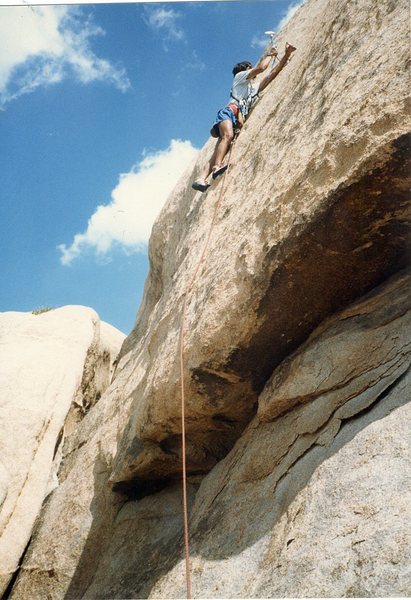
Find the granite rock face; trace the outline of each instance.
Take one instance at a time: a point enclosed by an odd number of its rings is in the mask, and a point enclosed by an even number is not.
[[[410,406],[411,320],[410,275],[399,274],[354,304],[323,322],[302,346],[278,366],[259,397],[259,410],[231,451],[205,478],[191,478],[189,485],[193,597],[368,597],[409,595],[411,541],[407,526],[411,501]],[[84,476],[75,464],[68,479],[51,495],[11,597],[28,599],[35,590],[39,598],[179,598],[185,595],[185,574],[182,555],[181,485],[172,484],[139,500],[122,500],[109,492],[107,460],[100,458],[95,465],[80,453]],[[80,560],[74,564],[78,540],[85,533],[78,523],[88,527]],[[88,489],[92,504],[81,500]],[[95,473],[91,483],[87,474],[90,469]],[[78,498],[72,495],[77,484]],[[71,568],[75,576],[66,575]]]
[[[76,424],[109,385],[113,370],[113,364],[125,336],[106,323],[101,323],[96,313],[88,308],[71,306],[48,311],[42,314],[8,312],[0,314],[0,362],[2,366],[0,382],[0,443],[2,463],[0,467],[0,580],[2,593],[17,567],[32,533],[34,523],[44,500],[60,482],[57,473],[60,465],[62,445]]]
[[[280,47],[287,38],[299,48],[291,62],[266,91],[247,122],[233,149],[232,167],[224,181],[218,181],[206,195],[195,194],[183,179],[155,224],[150,244],[152,268],[135,330],[123,345],[121,368],[136,360],[137,352],[148,351],[152,366],[137,391],[129,426],[116,458],[111,480],[124,490],[130,481],[170,478],[179,474],[180,395],[177,350],[182,302],[206,239],[216,203],[224,192],[209,249],[189,301],[185,341],[186,350],[189,469],[192,474],[206,472],[228,452],[255,412],[258,396],[275,367],[326,317],[375,286],[408,261],[407,216],[409,212],[409,126],[407,76],[408,46],[407,3],[386,1],[359,3],[313,0],[303,6],[280,37]],[[199,158],[200,165],[211,153],[208,144]]]
[[[408,4],[403,0],[348,2],[308,0],[296,13],[278,39],[296,44],[298,51],[254,109],[234,147],[229,171],[202,196],[191,189],[190,182],[211,152],[213,141],[207,142],[194,168],[180,180],[153,228],[149,249],[150,271],[134,329],[123,345],[112,384],[80,422],[74,424],[62,450],[59,485],[45,502],[10,597],[60,600],[181,597],[184,593],[180,486],[181,464],[180,384],[178,362],[178,341],[182,305],[206,241],[217,205],[218,211],[208,250],[189,298],[184,352],[193,594],[198,597],[232,597],[406,595],[410,546],[405,532],[409,516],[409,436],[406,418],[410,394],[409,385],[409,221]]]
[[[192,596],[203,598],[408,596],[410,591],[411,538],[407,525],[411,502],[411,436],[409,427],[411,388],[411,318],[410,277],[400,275],[346,310],[325,321],[302,346],[276,369],[259,398],[259,411],[229,454],[203,479],[191,509]],[[128,502],[117,517],[111,542],[85,598],[98,598],[105,593],[111,598],[131,597],[180,598],[185,595],[185,572],[180,550],[181,516],[175,508],[181,491],[171,488],[139,502]]]

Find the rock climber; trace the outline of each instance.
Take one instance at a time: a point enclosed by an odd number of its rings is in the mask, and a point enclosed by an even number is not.
[[[226,107],[219,111],[210,133],[214,137],[218,138],[212,157],[192,185],[194,189],[202,192],[206,191],[210,186],[208,179],[211,173],[213,180],[223,173],[229,165],[224,165],[224,159],[234,138],[234,128],[239,129],[254,103],[258,98],[259,93],[264,90],[271,81],[277,76],[287,63],[292,53],[297,49],[286,42],[284,55],[277,65],[258,83],[253,82],[254,78],[267,69],[272,58],[277,57],[278,53],[277,49],[273,47],[262,55],[257,64],[253,67],[251,63],[246,60],[235,65],[232,72],[234,76],[230,99]]]

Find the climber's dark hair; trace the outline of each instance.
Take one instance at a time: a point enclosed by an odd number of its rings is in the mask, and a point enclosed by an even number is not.
[[[243,71],[247,70],[248,68],[252,68],[252,64],[251,63],[247,61],[245,61],[235,64],[232,71],[233,75],[234,76],[240,72]]]

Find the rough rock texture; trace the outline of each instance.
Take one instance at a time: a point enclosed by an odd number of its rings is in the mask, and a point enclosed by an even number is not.
[[[0,361],[1,367],[0,388],[0,452],[2,463],[0,467],[0,592],[4,591],[19,562],[31,535],[34,523],[44,499],[58,484],[57,472],[61,458],[61,447],[72,426],[102,394],[109,385],[113,370],[113,364],[125,336],[106,323],[101,323],[96,313],[86,307],[64,307],[39,314],[9,312],[0,314]]]
[[[380,1],[346,2],[312,0],[302,7],[280,38],[294,41],[299,50],[256,107],[236,143],[232,157],[233,167],[226,178],[224,195],[208,253],[189,304],[186,339],[189,468],[192,473],[205,473],[228,451],[254,413],[259,392],[274,369],[329,314],[342,307],[383,280],[407,260],[406,214],[409,209],[409,137],[409,117],[406,110],[408,45],[407,2]],[[137,326],[123,348],[122,369],[143,350],[149,353],[152,366],[137,389],[128,434],[123,438],[111,478],[121,489],[129,480],[171,477],[180,472],[179,441],[179,382],[177,352],[179,323],[183,296],[198,261],[223,181],[219,181],[205,196],[191,191],[184,179],[170,199],[153,231],[150,248],[152,268]],[[207,159],[211,148],[207,146],[198,163]]]
[[[189,301],[185,341],[188,468],[190,479],[194,594],[203,597],[385,595],[405,594],[409,553],[406,537],[409,452],[405,417],[409,396],[407,334],[409,330],[406,275],[394,276],[409,264],[409,216],[408,16],[406,0],[361,1],[309,0],[298,11],[281,36],[298,46],[298,52],[255,108],[234,147],[230,170],[203,196],[190,189],[191,172],[181,179],[154,227],[149,249],[151,268],[135,328],[123,345],[113,384],[76,427],[64,447],[59,487],[47,498],[10,598],[73,599],[182,596],[183,588],[179,478],[181,472],[178,339],[182,302],[209,231],[215,206],[224,190],[209,249]],[[195,170],[209,157],[210,141],[200,155]]]
[[[410,591],[411,542],[407,525],[411,503],[410,410],[411,315],[410,276],[400,275],[346,310],[323,323],[300,348],[276,369],[260,396],[259,412],[230,453],[204,478],[199,489],[195,478],[191,483],[191,540],[193,597],[343,597],[408,596]],[[41,524],[42,537],[29,550],[12,598],[42,598],[171,598],[184,596],[184,567],[181,559],[182,525],[180,486],[174,485],[141,500],[109,505],[109,491],[101,483],[107,476],[104,460],[94,466],[96,486],[92,506],[83,506],[60,486],[51,497]],[[78,521],[74,510],[90,513],[91,532],[67,594],[62,584],[72,557],[63,556],[62,536],[69,537],[68,526]],[[79,492],[84,491],[86,477],[78,481]],[[62,518],[61,502],[65,508],[70,517]],[[81,532],[75,527],[76,536],[71,535],[72,545]],[[85,566],[99,563],[94,573]],[[106,525],[115,518],[113,526],[107,530]]]
[[[410,407],[411,317],[410,278],[402,276],[321,325],[301,348],[277,368],[261,395],[259,412],[227,457],[202,481],[192,511],[193,596],[201,598],[406,596],[410,594],[411,536],[406,525],[411,503]],[[180,553],[181,535],[180,490],[173,487],[139,502],[127,502],[116,519],[112,539],[85,598],[141,598],[151,592],[151,598],[182,598],[185,593],[185,572]]]
[[[6,469],[2,463],[0,463],[0,509],[1,507],[7,494],[8,487],[9,481],[9,477]]]

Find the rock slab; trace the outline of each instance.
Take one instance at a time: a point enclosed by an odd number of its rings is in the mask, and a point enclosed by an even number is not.
[[[401,275],[355,304],[323,323],[299,350],[278,367],[259,398],[259,412],[227,457],[204,478],[197,493],[193,481],[190,524],[193,598],[350,597],[407,597],[410,593],[411,538],[408,525],[411,515],[411,439],[409,421],[411,414],[411,318],[410,277]],[[185,568],[182,556],[180,489],[173,487],[137,502],[126,502],[114,524],[112,538],[84,598],[180,598],[185,596]],[[294,409],[284,411],[286,397]]]
[[[189,302],[185,350],[188,467],[193,501],[191,519],[194,589],[197,596],[349,595],[360,587],[376,595],[390,586],[399,593],[406,589],[408,541],[389,535],[403,527],[409,460],[408,440],[402,420],[409,394],[406,370],[409,357],[404,342],[409,308],[404,299],[405,276],[375,289],[409,264],[409,169],[408,2],[388,0],[340,3],[336,0],[307,0],[279,37],[296,43],[298,52],[256,106],[237,141],[210,247]],[[174,482],[181,476],[181,441],[178,342],[182,302],[207,237],[222,186],[220,178],[204,196],[192,192],[190,181],[212,151],[210,141],[200,155],[194,173],[181,179],[154,226],[149,250],[151,267],[135,329],[125,341],[112,385],[78,424],[64,445],[58,488],[46,499],[11,598],[70,599],[183,596],[184,592],[178,486]],[[325,555],[328,546],[334,551],[331,563]],[[358,525],[359,537],[348,528]],[[380,530],[385,547],[378,545]]]
[[[278,38],[281,48],[286,38],[299,47],[291,62],[269,86],[246,123],[234,147],[231,167],[224,181],[217,181],[205,195],[195,194],[186,178],[180,182],[155,224],[150,243],[151,269],[136,327],[123,346],[119,369],[131,369],[140,352],[149,353],[152,365],[136,391],[132,413],[115,462],[111,480],[118,490],[181,476],[178,344],[181,308],[186,291],[197,266],[223,185],[224,193],[206,257],[188,302],[185,342],[188,466],[190,474],[206,473],[225,456],[254,414],[259,394],[278,363],[299,346],[325,317],[344,307],[406,265],[409,259],[410,176],[410,126],[408,72],[408,2],[385,0],[356,3],[325,0],[309,0],[298,11]],[[198,168],[209,158],[211,147],[208,143],[198,159]]]
[[[61,447],[71,430],[108,386],[113,369],[113,364],[125,335],[109,325],[101,322],[93,310],[83,307],[68,306],[39,314],[9,312],[0,314],[0,362],[2,366],[0,378],[0,497],[0,592],[4,591],[17,567],[32,533],[35,520],[47,495],[58,485],[57,473],[61,457]]]

